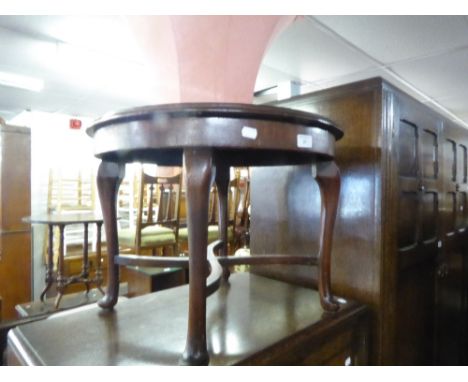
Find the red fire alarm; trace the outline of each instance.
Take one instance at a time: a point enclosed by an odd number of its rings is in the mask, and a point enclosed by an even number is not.
[[[70,129],[80,129],[82,125],[82,124],[81,120],[77,119],[70,119],[70,123],[69,125]]]

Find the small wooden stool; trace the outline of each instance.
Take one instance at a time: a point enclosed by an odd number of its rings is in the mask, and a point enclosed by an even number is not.
[[[110,309],[116,304],[118,295],[119,265],[178,267],[189,267],[189,312],[187,340],[182,362],[186,364],[207,364],[209,360],[206,342],[206,296],[218,288],[228,266],[238,264],[297,264],[318,265],[320,301],[324,309],[331,312],[339,310],[339,304],[333,299],[330,288],[330,260],[333,230],[340,189],[340,178],[339,171],[333,160],[336,140],[341,138],[343,134],[331,121],[315,114],[276,107],[236,104],[209,103],[187,104],[182,103],[138,108],[103,117],[88,129],[88,134],[94,138],[96,156],[102,159],[97,180],[108,245],[108,287],[106,295],[98,304],[103,308]],[[312,173],[320,187],[322,199],[321,247],[317,258],[309,256],[267,256],[227,257],[227,193],[230,166],[243,167],[254,166],[292,165],[310,164]],[[169,166],[185,166],[186,171],[188,240],[189,246],[189,258],[153,258],[119,254],[118,249],[116,202],[119,186],[124,176],[125,164],[133,161]],[[210,270],[207,261],[207,230],[209,191],[213,178],[218,190],[220,241],[209,250]],[[220,264],[225,267],[225,272],[221,270]]]

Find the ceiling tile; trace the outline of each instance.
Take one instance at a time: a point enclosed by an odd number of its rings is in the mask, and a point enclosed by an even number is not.
[[[459,117],[460,118],[466,122],[468,125],[468,113],[464,113],[466,114],[460,114]]]
[[[460,97],[466,94],[467,85],[466,81],[468,74],[468,48],[447,54],[396,64],[391,66],[392,70],[420,90],[435,99],[442,99],[450,97]]]
[[[451,97],[443,99],[439,99],[436,101],[455,114],[460,115],[464,114],[468,114],[468,88],[467,88],[464,95],[462,94],[459,96],[455,97]]]
[[[311,82],[333,78],[364,70],[372,65],[372,61],[350,47],[345,43],[313,21],[307,18],[303,18],[298,20],[275,39],[264,57],[263,63],[274,69]]]
[[[124,16],[106,16],[102,15],[98,16],[66,15],[61,16],[51,15],[34,15],[25,16],[16,15],[12,16],[0,16],[0,26],[19,33],[26,37],[52,43],[59,42],[63,42],[110,54],[117,57],[139,61],[142,60],[141,53],[132,34],[131,34]]]
[[[327,27],[333,30],[347,40],[379,61],[386,64],[447,51],[459,47],[468,46],[468,24],[464,16],[314,16],[314,18]]]

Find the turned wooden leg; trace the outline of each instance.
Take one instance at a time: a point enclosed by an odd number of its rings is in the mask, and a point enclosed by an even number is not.
[[[224,164],[216,164],[216,169],[215,182],[217,187],[218,195],[218,220],[219,238],[224,244],[220,252],[221,256],[228,256],[228,194],[230,173],[229,172],[229,166]]]
[[[45,282],[46,280],[46,285],[41,293],[40,298],[41,301],[44,302],[46,294],[52,285],[54,281],[53,272],[54,267],[53,256],[53,247],[54,243],[53,236],[53,225],[49,223],[48,228],[48,252],[47,256],[46,275]]]
[[[212,154],[210,150],[190,149],[184,149],[184,164],[187,174],[186,180],[187,196],[187,219],[189,263],[189,302],[188,329],[186,345],[181,363],[192,365],[207,365],[209,360],[206,342],[206,279],[208,271],[207,254],[207,242],[208,236],[207,232],[208,216],[209,195],[212,173]]]
[[[118,255],[119,250],[116,205],[118,190],[125,173],[125,165],[112,162],[102,161],[99,167],[97,177],[97,183],[99,195],[103,217],[107,243],[108,261],[108,283],[106,293],[102,299],[97,302],[99,306],[106,309],[112,309],[117,302],[119,291],[119,266],[115,264],[114,257]]]
[[[59,252],[57,272],[57,289],[58,293],[55,302],[55,308],[58,308],[62,297],[64,293],[66,283],[66,279],[64,275],[64,231],[65,227],[62,223],[59,226]]]
[[[89,261],[88,244],[89,238],[88,223],[84,223],[84,234],[83,253],[83,257],[82,270],[81,274],[85,281],[86,290],[86,294],[88,294],[90,289],[89,284],[90,284],[89,277]]]
[[[318,283],[322,306],[325,311],[335,311],[339,309],[339,305],[333,298],[331,291],[330,273],[331,269],[331,251],[333,239],[333,230],[337,212],[340,190],[340,176],[339,169],[333,161],[317,163],[315,177],[320,189],[321,199],[321,228],[319,258],[319,278]]]
[[[96,223],[97,228],[96,249],[96,265],[95,278],[97,287],[99,291],[103,294],[104,294],[104,292],[101,286],[102,284],[103,279],[102,272],[102,256],[101,249],[102,241],[101,237],[102,223],[98,222],[99,223]]]

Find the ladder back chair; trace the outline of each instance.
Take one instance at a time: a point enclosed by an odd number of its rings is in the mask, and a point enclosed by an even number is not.
[[[236,225],[239,221],[238,217],[240,202],[244,200],[241,194],[241,180],[238,172],[235,173],[235,178],[229,181],[228,192],[228,215],[227,219],[228,223],[228,246],[232,246],[237,243],[236,236]],[[208,243],[211,243],[219,239],[219,227],[218,223],[220,219],[219,214],[219,201],[217,188],[214,185],[211,189],[210,194],[208,210]],[[186,244],[188,240],[188,231],[187,227],[179,228],[179,243],[182,245]]]
[[[241,169],[236,169],[237,173],[236,177],[238,180],[239,199],[235,205],[234,220],[233,225],[234,229],[233,248],[235,250],[242,247],[249,247],[249,240],[250,218],[249,212],[250,202],[250,169],[247,167],[245,175],[241,175]]]
[[[151,176],[142,171],[140,181],[137,218],[135,227],[123,228],[119,229],[119,243],[121,247],[126,247],[135,250],[136,254],[140,254],[142,250],[151,249],[153,255],[157,254],[158,249],[164,250],[171,247],[174,257],[178,255],[179,216],[180,214],[180,195],[182,174],[168,177],[156,176]]]
[[[47,205],[47,214],[55,215],[56,214],[64,215],[71,214],[91,214],[95,212],[96,206],[96,194],[95,175],[93,171],[89,169],[82,169],[75,171],[68,171],[65,175],[61,169],[50,169],[49,170],[48,186]],[[67,226],[64,233],[64,250],[65,254],[80,252],[84,241],[84,227],[80,224]],[[96,241],[97,234],[93,226],[92,230],[90,243],[93,251],[96,251]],[[53,249],[55,262],[58,257],[58,243],[56,243]],[[44,239],[44,259],[47,255],[47,238]],[[58,227],[55,233],[58,237]]]

